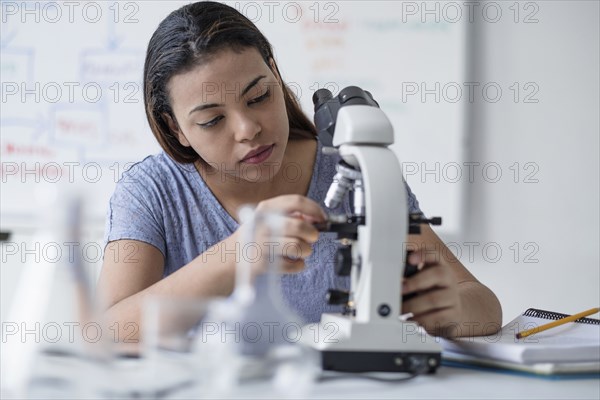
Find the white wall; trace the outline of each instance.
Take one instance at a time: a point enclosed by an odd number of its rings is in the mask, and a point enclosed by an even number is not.
[[[515,23],[511,18],[504,18],[497,24],[480,21],[474,27],[474,76],[478,82],[498,82],[504,90],[514,82],[532,82],[538,85],[537,103],[514,102],[512,91],[505,90],[502,100],[495,103],[476,101],[473,106],[471,161],[496,162],[502,167],[503,177],[498,183],[489,183],[480,179],[470,186],[471,229],[469,235],[462,239],[481,242],[478,260],[468,267],[497,293],[503,305],[505,323],[529,306],[571,313],[597,306],[600,302],[599,233],[599,36],[599,3],[595,1],[537,1],[536,24]],[[489,262],[481,257],[483,243],[497,243],[504,253],[497,263]],[[518,183],[514,183],[514,171],[508,168],[516,162],[520,163],[521,175]],[[537,164],[536,183],[524,183],[525,173],[532,173]],[[536,245],[539,250],[533,258],[540,262],[525,263],[525,256],[532,253]],[[521,250],[515,263],[515,252],[509,247],[516,242]],[[494,246],[489,248],[488,261],[495,257]],[[523,165],[535,162],[526,170]],[[502,11],[508,11],[505,2]]]

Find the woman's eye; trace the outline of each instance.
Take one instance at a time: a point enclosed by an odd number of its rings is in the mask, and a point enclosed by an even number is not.
[[[271,91],[270,93],[270,89],[266,89],[268,90],[263,94],[255,98],[248,101],[248,105],[256,104],[262,102],[270,97]],[[223,116],[219,116],[205,123],[198,123],[197,125],[203,128],[209,128],[213,127],[218,124],[218,122],[224,118]]]
[[[200,123],[196,124],[203,128],[209,128],[215,126],[222,118],[223,120],[223,116],[219,116],[205,123]]]
[[[249,105],[262,102],[263,101],[268,98],[269,98],[270,94],[270,89],[266,89],[268,90],[263,94],[253,99],[248,102]]]

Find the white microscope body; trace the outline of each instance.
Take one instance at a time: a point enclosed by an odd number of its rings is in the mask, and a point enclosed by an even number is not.
[[[352,265],[350,271],[351,286],[345,314],[323,314],[320,323],[305,326],[319,335],[303,335],[312,339],[308,344],[322,353],[322,365],[324,369],[358,372],[373,371],[391,371],[417,373],[434,372],[440,363],[441,345],[414,322],[401,320],[401,283],[404,270],[406,241],[409,230],[409,215],[407,207],[407,195],[399,162],[394,152],[387,147],[394,142],[393,126],[381,109],[374,105],[346,104],[339,107],[335,121],[335,133],[332,143],[347,166],[353,167],[360,178],[355,181],[353,186],[355,216],[359,215],[356,240],[344,240],[351,245]],[[340,181],[334,182],[325,202],[335,202],[336,191],[333,186]],[[341,171],[338,165],[338,179]],[[359,88],[349,87],[354,91]]]

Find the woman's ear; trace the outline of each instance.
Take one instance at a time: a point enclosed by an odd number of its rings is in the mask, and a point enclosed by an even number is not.
[[[189,142],[185,136],[182,132],[178,125],[170,115],[166,113],[162,113],[162,117],[166,122],[169,128],[177,138],[181,145],[185,147],[189,147],[191,146]]]

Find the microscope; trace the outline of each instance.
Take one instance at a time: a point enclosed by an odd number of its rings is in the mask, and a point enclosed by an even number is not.
[[[324,313],[319,323],[309,324],[304,328],[319,333],[320,340],[308,340],[306,344],[321,352],[322,369],[349,372],[402,372],[414,374],[434,372],[440,364],[441,345],[416,323],[401,318],[401,278],[417,272],[418,266],[405,265],[407,254],[403,254],[408,233],[419,233],[420,223],[441,224],[441,218],[426,219],[420,214],[409,214],[407,208],[407,195],[399,162],[394,152],[388,148],[394,141],[393,127],[370,93],[355,86],[344,88],[335,98],[327,89],[321,89],[314,93],[315,123],[324,152],[339,154],[341,159],[336,167],[337,172],[325,200],[325,205],[331,209],[339,207],[346,195],[350,195],[351,215],[330,216],[328,221],[318,226],[319,231],[334,232],[339,245],[334,272],[341,276],[350,276],[350,291],[331,289],[326,297],[329,304],[343,305],[344,310],[341,314]]]

